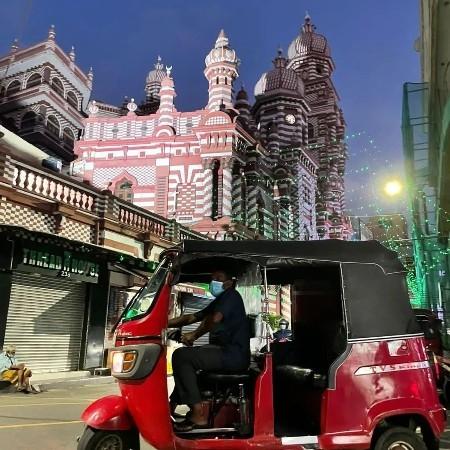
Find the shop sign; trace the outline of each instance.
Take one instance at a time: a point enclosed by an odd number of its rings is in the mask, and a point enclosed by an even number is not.
[[[85,260],[67,251],[65,251],[60,254],[55,254],[50,252],[24,248],[23,251],[23,258],[22,263],[26,266],[32,266],[41,269],[47,269],[57,271],[57,276],[67,278],[75,277],[73,278],[85,277],[97,279],[99,275],[99,264]]]

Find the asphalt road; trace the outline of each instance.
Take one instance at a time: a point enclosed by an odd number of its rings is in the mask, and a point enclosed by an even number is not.
[[[84,426],[80,419],[81,413],[90,402],[104,395],[114,394],[118,392],[117,386],[114,382],[109,384],[89,384],[63,387],[36,395],[27,395],[19,393],[0,394],[0,449],[29,450],[76,450],[76,437],[82,434]],[[450,450],[450,424],[441,440],[441,449]],[[152,450],[152,447],[141,440],[141,450]]]
[[[105,385],[91,384],[72,386],[56,389],[36,395],[17,393],[0,394],[0,449],[29,450],[76,450],[76,438],[82,434],[84,426],[80,419],[81,412],[94,400],[104,395],[114,394],[118,392],[117,386],[112,383]],[[141,450],[151,450],[152,447],[141,441]]]

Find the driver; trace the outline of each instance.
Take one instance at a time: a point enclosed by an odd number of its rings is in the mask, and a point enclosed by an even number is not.
[[[178,404],[186,404],[190,406],[191,412],[183,422],[174,424],[176,431],[189,431],[195,428],[207,428],[207,416],[203,411],[196,373],[198,370],[211,371],[234,371],[239,372],[247,369],[250,362],[250,336],[247,318],[242,297],[235,288],[236,281],[224,270],[216,270],[211,274],[210,292],[215,298],[206,308],[193,314],[188,314],[169,320],[168,328],[177,328],[194,323],[201,322],[196,330],[182,335],[181,342],[187,346],[175,350],[172,357],[172,364],[175,387],[170,399],[170,407],[173,415]],[[210,333],[209,345],[192,347],[194,341],[208,332]]]

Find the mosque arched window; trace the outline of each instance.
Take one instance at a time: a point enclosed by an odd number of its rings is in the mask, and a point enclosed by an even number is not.
[[[7,97],[13,95],[18,92],[20,91],[21,85],[19,81],[17,79],[9,84],[6,90],[6,95]]]
[[[21,129],[26,129],[33,128],[36,123],[37,119],[37,116],[35,112],[31,111],[29,111],[22,117],[21,124]]]
[[[67,94],[67,102],[73,107],[78,110],[78,99],[76,95],[71,91],[70,90]]]
[[[220,162],[216,160],[213,163],[211,171],[212,171],[212,193],[211,202],[212,200],[211,216],[213,220],[219,218],[220,209],[219,205],[220,191],[220,173],[219,175]]]
[[[216,79],[216,84],[219,84],[219,76],[217,76]]]
[[[229,78],[225,77],[225,85],[228,85],[228,79]]]
[[[242,175],[241,180],[240,186],[241,200],[241,222],[246,225],[247,219],[247,188],[245,176]]]
[[[132,182],[125,178],[123,179],[117,183],[114,191],[114,195],[124,200],[131,202],[133,201],[133,187]]]
[[[315,132],[313,124],[309,123],[308,124],[308,139],[313,139],[315,136]]]
[[[280,229],[280,221],[279,212],[278,208],[274,208],[273,228],[273,239],[277,240],[279,239]]]
[[[257,230],[260,235],[264,236],[265,234],[265,219],[264,206],[262,202],[258,202],[257,207]]]
[[[58,137],[59,137],[60,133],[60,125],[58,119],[53,115],[49,115],[47,119],[46,126],[47,130],[52,134]]]
[[[28,79],[26,84],[26,88],[29,88],[37,86],[41,84],[42,80],[42,78],[40,74],[38,73],[33,73]]]
[[[64,88],[63,84],[59,78],[53,77],[55,78],[52,78],[51,86],[53,90],[59,94],[60,96],[64,97]]]
[[[304,235],[303,237],[305,241],[309,241],[311,238],[310,233],[307,227],[305,225],[304,230]]]
[[[63,131],[63,141],[67,144],[71,146],[73,146],[75,140],[75,136],[73,132],[70,128],[66,127]]]

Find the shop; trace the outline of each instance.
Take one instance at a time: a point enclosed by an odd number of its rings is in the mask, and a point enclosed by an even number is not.
[[[104,345],[108,327],[107,318],[110,298],[114,298],[113,292],[133,290],[138,279],[144,277],[139,273],[150,273],[154,264],[100,247],[44,233],[28,231],[24,228],[0,225],[0,244],[2,249],[0,260],[0,345],[13,344],[17,346],[18,358],[27,363],[35,372],[67,371],[100,367],[104,365]]]

